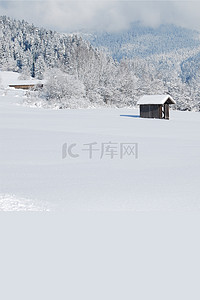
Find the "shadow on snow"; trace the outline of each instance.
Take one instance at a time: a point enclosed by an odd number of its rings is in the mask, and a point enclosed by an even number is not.
[[[140,118],[140,115],[119,115],[122,117],[127,117]]]

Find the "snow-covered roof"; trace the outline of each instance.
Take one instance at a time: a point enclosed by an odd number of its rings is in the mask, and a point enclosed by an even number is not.
[[[20,85],[34,85],[41,84],[45,84],[45,80],[17,80],[10,82],[9,85],[17,85],[15,86]]]
[[[137,103],[138,104],[164,104],[168,99],[170,102],[170,104],[174,104],[176,103],[170,95],[145,95],[141,97]]]

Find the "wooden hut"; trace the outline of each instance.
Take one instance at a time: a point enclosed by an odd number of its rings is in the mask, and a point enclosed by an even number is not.
[[[145,96],[141,97],[137,103],[138,104],[140,105],[140,117],[145,118],[150,118],[165,119],[169,119],[169,106],[170,104],[174,104],[176,103],[172,98],[170,95],[143,95]]]
[[[37,90],[43,88],[43,84],[34,84],[28,83],[24,83],[22,84],[10,84],[9,87],[17,89],[21,89],[28,90],[32,89],[33,90]]]

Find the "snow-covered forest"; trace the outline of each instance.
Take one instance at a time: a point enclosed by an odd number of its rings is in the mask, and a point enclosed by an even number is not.
[[[156,52],[144,57],[136,56],[117,60],[105,51],[92,47],[90,43],[82,38],[74,34],[63,34],[31,25],[24,21],[17,21],[4,16],[0,20],[0,70],[13,71],[21,73],[21,79],[25,79],[31,76],[38,79],[47,79],[47,82],[43,90],[38,93],[36,97],[29,98],[28,103],[49,107],[67,108],[105,106],[113,106],[117,107],[130,106],[134,106],[141,95],[146,94],[157,94],[170,93],[177,103],[176,108],[182,110],[200,110],[200,78],[197,71],[197,64],[200,48],[198,38],[192,45],[190,42],[183,44],[183,48],[171,49],[167,53],[161,52]],[[142,41],[137,45],[142,47]],[[192,64],[193,68],[189,68]]]
[[[185,49],[189,48],[193,49],[200,46],[200,34],[198,31],[180,27],[172,24],[163,24],[156,27],[152,27],[144,26],[140,21],[131,23],[129,28],[120,31],[114,32],[97,31],[91,32],[78,32],[77,34],[81,36],[85,39],[89,41],[95,47],[101,48],[105,51],[112,55],[112,57],[120,61],[123,57],[131,58],[138,57],[143,58],[148,57],[152,55],[171,52],[175,50],[181,49]]]

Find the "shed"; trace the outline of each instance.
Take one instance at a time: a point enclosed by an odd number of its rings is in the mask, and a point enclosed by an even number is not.
[[[172,98],[170,95],[143,95],[145,96],[141,97],[137,103],[138,104],[140,105],[140,117],[145,118],[152,118],[165,119],[169,119],[169,106],[170,104],[174,104],[176,103]]]
[[[22,89],[26,90],[33,89],[37,90],[43,88],[43,84],[38,84],[28,83],[25,83],[21,84],[11,84],[8,86],[16,89]]]

